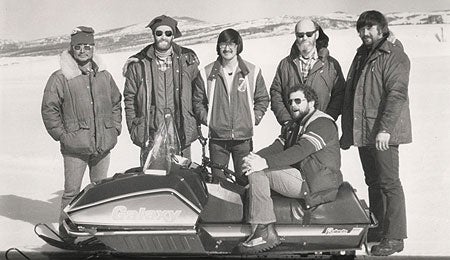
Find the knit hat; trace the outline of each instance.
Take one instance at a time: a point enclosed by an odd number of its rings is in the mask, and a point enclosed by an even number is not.
[[[169,26],[172,30],[174,34],[174,38],[177,38],[182,36],[182,35],[177,26],[177,24],[178,22],[174,19],[170,17],[165,15],[161,15],[153,19],[146,27],[150,27],[153,32],[153,34],[158,26],[164,25]]]
[[[91,27],[82,26],[78,26],[72,31],[71,36],[71,40],[70,44],[74,46],[74,45],[83,44],[89,44],[94,45],[94,29]]]

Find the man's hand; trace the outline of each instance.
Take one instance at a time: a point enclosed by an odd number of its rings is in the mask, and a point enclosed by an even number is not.
[[[246,176],[254,172],[260,171],[264,169],[268,168],[268,166],[266,160],[260,156],[252,152],[249,152],[251,153],[243,158],[243,162],[242,169],[243,167],[243,173],[244,171]]]
[[[376,141],[375,145],[377,150],[384,151],[388,150],[389,148],[389,146],[390,134],[386,132],[379,132],[376,137]]]

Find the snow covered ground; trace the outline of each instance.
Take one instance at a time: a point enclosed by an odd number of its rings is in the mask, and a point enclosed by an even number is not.
[[[0,58],[0,248],[0,253],[13,246],[25,251],[58,251],[33,235],[33,226],[40,222],[56,224],[63,184],[63,166],[58,144],[45,132],[40,113],[40,106],[44,87],[50,74],[59,68],[58,56],[42,57]],[[440,43],[434,35],[441,32],[441,26],[449,41],[450,25],[415,25],[411,26],[392,26],[391,29],[402,42],[411,60],[410,98],[413,127],[413,144],[400,146],[400,170],[407,201],[408,233],[405,249],[400,255],[437,256],[450,256],[449,238],[450,230],[450,171],[448,166],[449,150],[450,109],[448,105],[450,98],[450,41]],[[260,65],[269,88],[279,61],[288,54],[295,36],[289,35],[249,40],[244,40],[243,58]],[[330,52],[341,64],[345,76],[360,41],[354,29],[326,31],[330,38]],[[138,148],[132,144],[123,121],[124,130],[115,149],[113,150],[109,176],[138,165]],[[343,152],[342,170],[345,178],[356,188],[359,197],[367,200],[367,193],[356,148]],[[280,130],[271,111],[267,111],[261,125],[257,127],[254,142],[256,150],[270,144]],[[121,72],[122,65],[131,52],[102,54],[121,91],[124,81]],[[188,46],[196,51],[203,66],[216,58],[215,43]],[[193,147],[193,160],[200,162],[200,146],[197,141]],[[82,187],[89,183],[86,175]]]

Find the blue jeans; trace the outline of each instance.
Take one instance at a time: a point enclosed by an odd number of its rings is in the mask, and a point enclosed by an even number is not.
[[[234,171],[239,177],[243,174],[242,171],[243,158],[249,154],[252,148],[251,139],[243,140],[216,140],[210,139],[209,144],[210,158],[213,163],[218,164],[224,166],[228,166],[230,158],[230,153],[233,159]],[[225,177],[222,171],[218,169],[212,168],[213,176]]]
[[[59,220],[59,223],[62,224],[62,222],[66,216],[63,212],[63,210],[70,202],[80,191],[81,186],[83,177],[87,166],[89,167],[89,174],[91,182],[95,182],[103,179],[107,177],[107,172],[109,167],[110,161],[110,152],[102,155],[92,156],[94,155],[75,155],[63,154],[64,164],[64,174],[65,178],[64,183],[64,191],[62,196],[61,205],[61,212]]]
[[[371,211],[379,221],[378,231],[382,238],[397,239],[403,239],[407,237],[405,200],[404,193],[399,176],[399,153],[398,146],[389,146],[389,149],[385,151],[380,151],[373,147],[359,147],[359,153],[365,176],[365,181],[368,186],[369,203]]]
[[[248,222],[252,224],[267,224],[276,222],[276,218],[273,207],[273,202],[271,198],[271,189],[279,193],[284,196],[294,198],[302,198],[302,185],[304,181],[299,170],[292,167],[281,167],[279,168],[272,168],[250,174],[248,177],[249,181],[249,217]]]

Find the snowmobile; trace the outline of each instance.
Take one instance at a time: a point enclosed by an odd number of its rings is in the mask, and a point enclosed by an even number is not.
[[[202,152],[202,161],[200,165],[174,153],[173,147],[168,147],[166,140],[172,139],[165,135],[160,140],[163,148],[158,152],[164,155],[157,158],[150,152],[143,167],[136,167],[85,187],[70,203],[63,211],[68,215],[63,225],[68,234],[76,238],[75,242],[66,240],[61,237],[46,224],[35,225],[35,233],[51,245],[68,250],[107,252],[118,255],[153,256],[240,256],[235,247],[251,234],[251,226],[246,221],[246,195],[245,180],[235,174],[225,166],[214,164],[205,155],[206,139],[201,136]],[[369,228],[376,227],[377,223],[364,201],[358,198],[353,188],[348,182],[344,182],[340,187],[335,201],[327,203],[308,209],[302,200],[272,194],[277,222],[276,229],[282,240],[282,245],[260,254],[272,257],[295,256],[355,256],[356,251],[367,245],[366,239]],[[211,168],[222,169],[226,178],[212,176]],[[148,167],[152,160],[157,161],[158,167]],[[51,231],[53,237],[43,234],[46,229]]]

